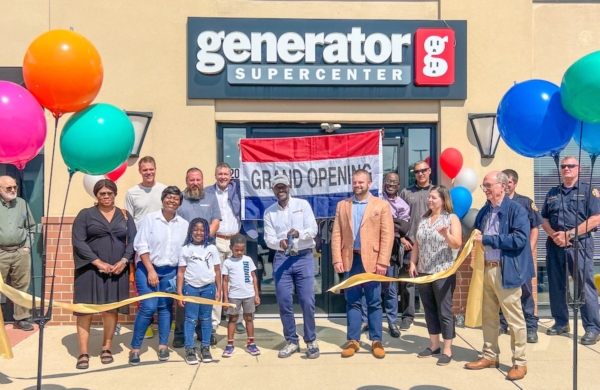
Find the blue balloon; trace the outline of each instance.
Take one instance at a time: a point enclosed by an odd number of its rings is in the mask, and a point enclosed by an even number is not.
[[[592,155],[596,154],[600,154],[600,123],[594,124],[583,122],[583,129],[580,128],[582,122],[579,122],[579,126],[575,131],[573,137],[575,141],[581,148],[583,150],[591,154]]]
[[[498,108],[497,117],[498,127],[500,134],[508,146],[517,153],[526,157],[540,157],[560,152],[564,149],[572,137],[574,132],[577,127],[578,121],[566,112],[561,103],[560,88],[554,84],[544,80],[529,80],[515,85],[503,96]]]
[[[471,193],[468,189],[464,187],[459,186],[453,188],[449,191],[453,206],[454,212],[459,218],[463,218],[467,213],[471,207],[472,203],[472,197]]]

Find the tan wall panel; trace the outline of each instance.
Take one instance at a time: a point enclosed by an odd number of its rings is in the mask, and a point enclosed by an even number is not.
[[[530,79],[532,75],[532,63],[531,56],[532,48],[531,31],[532,7],[530,2],[519,0],[505,0],[500,2],[495,0],[465,1],[454,0],[440,0],[440,18],[445,19],[467,19],[468,43],[468,98],[465,102],[449,101],[441,101],[440,117],[441,151],[448,147],[456,147],[464,156],[464,167],[475,169],[481,182],[485,174],[493,170],[512,168],[521,173],[519,191],[529,196],[533,196],[533,160],[520,156],[513,152],[501,141],[494,159],[481,160],[473,135],[468,125],[468,113],[496,112],[501,97],[515,82]],[[485,201],[484,193],[478,189],[474,194],[473,207],[480,208]]]

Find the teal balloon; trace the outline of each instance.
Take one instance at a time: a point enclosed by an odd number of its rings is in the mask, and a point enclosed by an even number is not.
[[[134,146],[135,134],[132,123],[124,111],[110,104],[101,103],[91,105],[73,115],[66,123],[62,131],[60,139],[60,149],[64,161],[71,173],[80,172],[91,175],[101,175],[111,172],[127,160]]]
[[[573,137],[575,141],[581,148],[583,150],[587,152],[591,155],[600,155],[600,124],[583,123],[583,127],[579,121],[579,126],[575,131]]]
[[[570,66],[564,74],[560,89],[561,102],[565,110],[572,116],[584,122],[593,123],[600,123],[600,50],[583,57]]]

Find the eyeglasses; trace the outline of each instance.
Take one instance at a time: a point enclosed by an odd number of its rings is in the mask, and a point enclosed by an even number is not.
[[[488,190],[492,188],[492,186],[499,184],[502,184],[499,182],[495,182],[497,183],[491,183],[493,184],[487,183],[489,184],[484,184],[480,185],[480,188],[483,190]]]
[[[399,181],[393,180],[385,180],[385,183],[391,185],[398,185],[399,183]]]
[[[114,192],[100,192],[97,194],[101,197],[106,197],[104,196],[113,197],[115,195]]]
[[[578,164],[561,164],[560,167],[563,170],[569,168],[569,169],[573,169],[579,166]]]
[[[13,185],[15,186],[10,186],[4,187],[5,190],[9,192],[16,191],[17,191],[18,187],[17,185]]]
[[[416,174],[423,174],[427,172],[430,168],[424,168],[426,169],[414,170],[412,171]]]

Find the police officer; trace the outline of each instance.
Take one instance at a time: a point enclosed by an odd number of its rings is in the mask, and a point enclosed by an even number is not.
[[[582,345],[594,345],[600,334],[598,295],[594,282],[593,269],[594,242],[590,231],[597,227],[600,222],[600,194],[599,190],[579,181],[580,165],[575,157],[569,156],[562,159],[560,168],[563,184],[550,190],[546,197],[542,212],[544,220],[542,227],[548,235],[547,246],[547,264],[551,313],[556,323],[546,331],[548,335],[558,335],[570,332],[568,309],[566,299],[566,289],[567,277],[564,264],[567,262],[571,275],[573,271],[573,262],[575,253],[573,243],[576,228],[578,233],[578,271],[580,285],[585,294],[585,303],[582,307],[581,311],[585,333],[580,341]],[[575,291],[576,297],[580,291]]]
[[[536,248],[539,232],[539,225],[543,224],[543,219],[533,201],[529,197],[521,195],[515,192],[516,187],[518,183],[518,173],[510,168],[503,171],[508,176],[508,185],[506,191],[509,198],[524,207],[527,212],[531,230],[530,237],[530,243],[533,259],[536,259],[537,253]],[[535,304],[532,292],[532,283],[530,278],[522,287],[521,303],[527,326],[527,343],[538,343],[538,338],[537,334],[538,326],[538,318],[535,314]],[[508,325],[504,315],[500,311],[500,334],[508,334]]]

